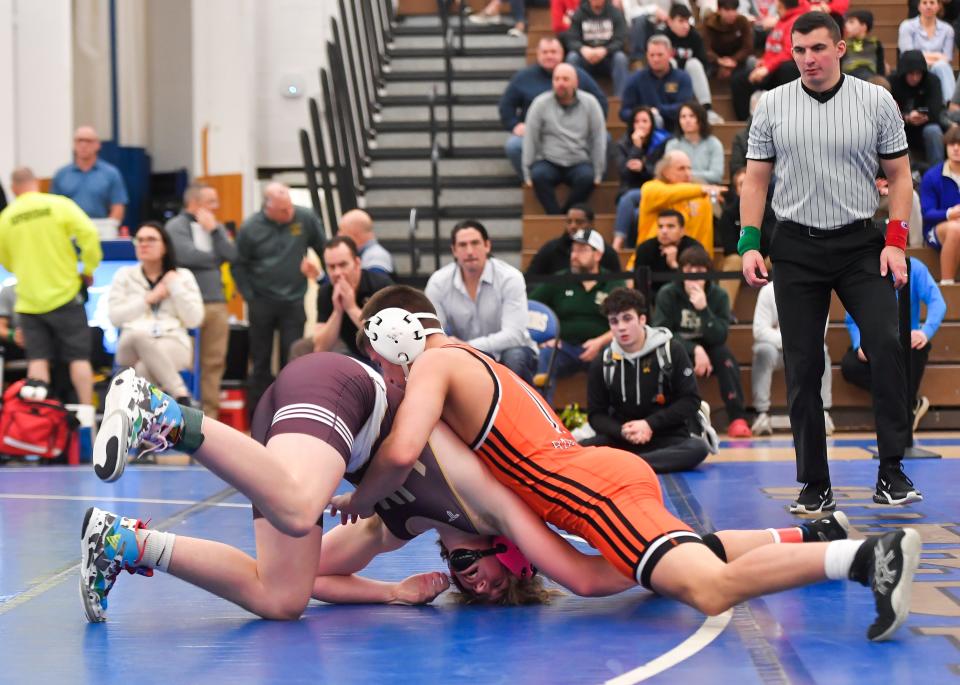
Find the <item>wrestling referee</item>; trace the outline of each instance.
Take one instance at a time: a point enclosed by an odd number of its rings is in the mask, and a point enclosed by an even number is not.
[[[764,202],[773,173],[777,180],[771,201],[778,221],[770,247],[775,295],[780,318],[791,424],[795,442],[798,480],[804,486],[790,509],[792,513],[813,514],[836,508],[830,481],[820,383],[824,367],[823,338],[833,289],[863,332],[863,348],[870,362],[880,464],[874,502],[903,505],[923,498],[902,470],[901,459],[908,442],[909,415],[895,291],[907,282],[905,254],[912,187],[902,115],[890,94],[880,87],[841,73],[840,60],[846,49],[837,23],[826,13],[812,12],[800,16],[792,27],[793,55],[802,77],[768,92],[759,101],[749,133],[746,176],[741,197],[741,237],[737,248],[743,259],[743,277],[753,288],[766,284],[768,276],[759,249]],[[889,181],[890,218],[884,236],[871,220],[879,200],[874,181],[880,165]]]

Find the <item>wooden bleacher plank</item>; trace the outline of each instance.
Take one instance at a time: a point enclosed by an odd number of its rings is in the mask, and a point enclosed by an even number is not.
[[[523,215],[522,220],[523,226],[522,249],[536,251],[544,244],[560,235],[565,229],[563,216],[539,215]],[[607,242],[612,242],[615,214],[597,214],[594,219],[593,228],[602,234]]]
[[[960,323],[947,322],[940,327],[932,343],[929,363],[953,363],[960,360]],[[750,365],[752,361],[752,351],[754,340],[751,324],[733,324],[730,328],[727,342],[737,362],[742,365]],[[850,346],[850,338],[845,325],[841,323],[830,323],[827,334],[827,342],[832,364],[839,364]]]
[[[619,189],[619,183],[611,181],[604,181],[594,188],[588,202],[596,213],[612,213],[615,209],[615,202]],[[532,188],[524,187],[523,192],[523,215],[544,215],[544,210],[537,199]],[[559,204],[563,204],[566,200],[569,190],[566,185],[560,185],[556,191]]]

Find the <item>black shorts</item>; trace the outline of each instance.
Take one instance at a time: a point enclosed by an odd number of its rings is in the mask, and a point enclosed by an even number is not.
[[[20,324],[23,331],[26,356],[28,360],[89,361],[91,352],[91,335],[84,307],[78,296],[66,304],[49,312],[41,314],[20,314]]]

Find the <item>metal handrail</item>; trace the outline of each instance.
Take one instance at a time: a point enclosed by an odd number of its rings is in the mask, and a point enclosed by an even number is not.
[[[417,277],[419,268],[420,258],[420,252],[417,246],[416,239],[416,233],[418,226],[418,211],[415,207],[410,209],[409,222],[409,241],[410,269],[412,277]]]
[[[434,253],[435,271],[440,269],[440,191],[439,169],[440,147],[437,135],[437,128],[435,112],[435,106],[437,97],[436,86],[432,86],[429,102],[429,112],[431,153],[430,157],[432,206],[434,230]]]
[[[452,32],[449,20],[449,0],[437,0],[441,25],[441,30],[443,42],[444,70],[447,116],[447,145],[446,154],[451,157],[454,153],[454,131],[453,108],[454,101],[453,86],[453,66],[452,61],[453,47]]]

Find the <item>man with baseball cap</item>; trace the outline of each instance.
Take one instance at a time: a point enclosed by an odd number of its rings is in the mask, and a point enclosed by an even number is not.
[[[591,362],[610,342],[612,337],[605,317],[600,308],[610,291],[625,284],[622,280],[587,280],[577,281],[571,280],[562,282],[541,284],[531,291],[530,299],[539,301],[550,307],[558,316],[562,339],[546,343],[540,352],[538,374],[547,371],[552,347],[556,346],[558,353],[554,368],[557,377],[569,376],[578,371],[585,371]],[[603,236],[594,229],[584,228],[573,234],[569,269],[561,271],[558,275],[572,274],[577,275],[610,273],[599,266],[606,246]]]

